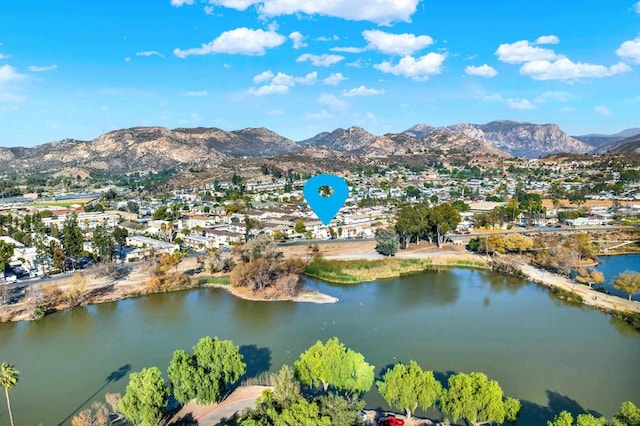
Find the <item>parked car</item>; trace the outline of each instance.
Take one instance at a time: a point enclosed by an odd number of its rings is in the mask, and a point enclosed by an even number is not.
[[[17,281],[17,276],[13,274],[9,274],[5,276],[5,282],[8,283],[16,283]]]
[[[381,426],[403,426],[405,423],[403,419],[396,418],[394,415],[390,415],[382,417],[378,420],[378,424]]]

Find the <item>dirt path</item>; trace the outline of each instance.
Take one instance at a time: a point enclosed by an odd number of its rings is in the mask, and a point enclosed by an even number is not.
[[[217,404],[201,406],[192,401],[181,409],[175,416],[171,418],[167,424],[170,426],[176,426],[186,424],[197,424],[201,426],[212,426],[223,425],[238,413],[249,407],[255,407],[256,399],[261,396],[263,391],[270,388],[266,386],[241,386],[235,390],[223,401]]]
[[[533,281],[548,287],[558,287],[566,291],[581,295],[584,304],[608,311],[623,311],[636,313],[640,313],[640,302],[627,300],[619,297],[605,294],[594,290],[585,285],[575,283],[564,277],[535,267],[529,264],[521,264],[520,267],[527,277]]]

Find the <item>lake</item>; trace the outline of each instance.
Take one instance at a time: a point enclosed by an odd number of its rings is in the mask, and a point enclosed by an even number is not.
[[[635,254],[633,255],[605,256],[599,258],[600,263],[598,265],[596,269],[602,272],[605,277],[605,283],[602,285],[606,291],[608,291],[612,294],[622,297],[627,298],[627,294],[612,287],[612,282],[616,277],[616,276],[625,271],[633,271],[640,272],[640,255]],[[640,302],[640,295],[635,295],[632,299]]]
[[[352,286],[333,285],[308,279],[306,285],[339,298],[339,303],[326,305],[286,302],[256,302],[240,300],[220,289],[203,289],[145,297],[80,308],[51,315],[40,321],[0,324],[0,360],[15,364],[22,374],[20,383],[10,392],[17,425],[67,425],[71,416],[91,401],[103,399],[104,393],[124,390],[129,372],[156,365],[165,373],[174,349],[190,349],[200,337],[208,335],[230,340],[241,346],[251,373],[279,369],[283,363],[292,363],[303,351],[318,340],[337,336],[349,347],[364,354],[368,362],[375,364],[377,376],[389,364],[413,359],[443,380],[453,372],[480,371],[499,381],[507,395],[522,399],[524,408],[520,425],[540,425],[564,408],[575,412],[589,410],[611,417],[623,400],[640,403],[640,371],[637,367],[640,351],[640,334],[626,324],[592,308],[570,306],[555,299],[544,288],[495,273],[465,269],[447,269]],[[385,406],[375,389],[364,396],[368,407]],[[4,401],[0,407],[0,424],[9,424]]]

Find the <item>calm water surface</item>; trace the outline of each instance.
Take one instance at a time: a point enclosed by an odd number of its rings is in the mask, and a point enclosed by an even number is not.
[[[596,268],[603,273],[605,277],[605,282],[602,286],[612,294],[627,298],[627,294],[613,288],[612,281],[621,273],[627,271],[633,271],[640,272],[640,255],[623,255],[619,256],[604,256],[599,258],[600,263]],[[632,300],[640,301],[640,295],[635,295]]]
[[[178,348],[190,349],[200,337],[208,335],[231,340],[241,346],[251,372],[278,369],[284,363],[291,363],[315,341],[337,336],[348,346],[363,353],[379,374],[388,364],[415,359],[424,369],[433,369],[441,379],[453,372],[482,371],[500,382],[507,395],[522,399],[524,408],[520,425],[540,425],[563,409],[578,411],[592,410],[610,417],[622,401],[631,399],[640,405],[640,333],[596,310],[570,306],[555,300],[540,287],[500,275],[463,269],[427,272],[403,278],[351,286],[340,286],[309,280],[307,285],[340,298],[337,304],[321,305],[286,302],[254,302],[239,300],[219,289],[205,289],[127,300],[58,313],[37,322],[0,324],[0,360],[12,362],[22,372],[20,384],[10,393],[17,425],[68,425],[70,416],[91,401],[103,398],[104,393],[124,390],[129,372],[157,364],[165,373],[173,351]],[[375,390],[364,396],[369,407],[385,406]],[[8,424],[6,409],[0,403],[0,424]]]

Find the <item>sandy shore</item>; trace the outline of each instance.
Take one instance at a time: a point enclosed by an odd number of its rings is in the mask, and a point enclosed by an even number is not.
[[[211,285],[207,285],[208,288],[219,288],[227,291],[236,297],[246,300],[257,301],[288,301],[314,303],[320,304],[335,303],[339,301],[339,299],[319,292],[308,290],[302,290],[295,296],[286,296],[272,293],[268,293],[265,295],[258,295],[254,294],[248,289],[240,287],[234,287],[230,285],[223,285],[213,284]]]
[[[532,281],[550,288],[557,287],[581,296],[583,300],[583,304],[607,311],[613,311],[635,313],[640,313],[640,302],[632,301],[619,297],[602,293],[595,290],[585,285],[576,283],[567,278],[535,267],[529,264],[522,264],[518,266],[528,278]]]

